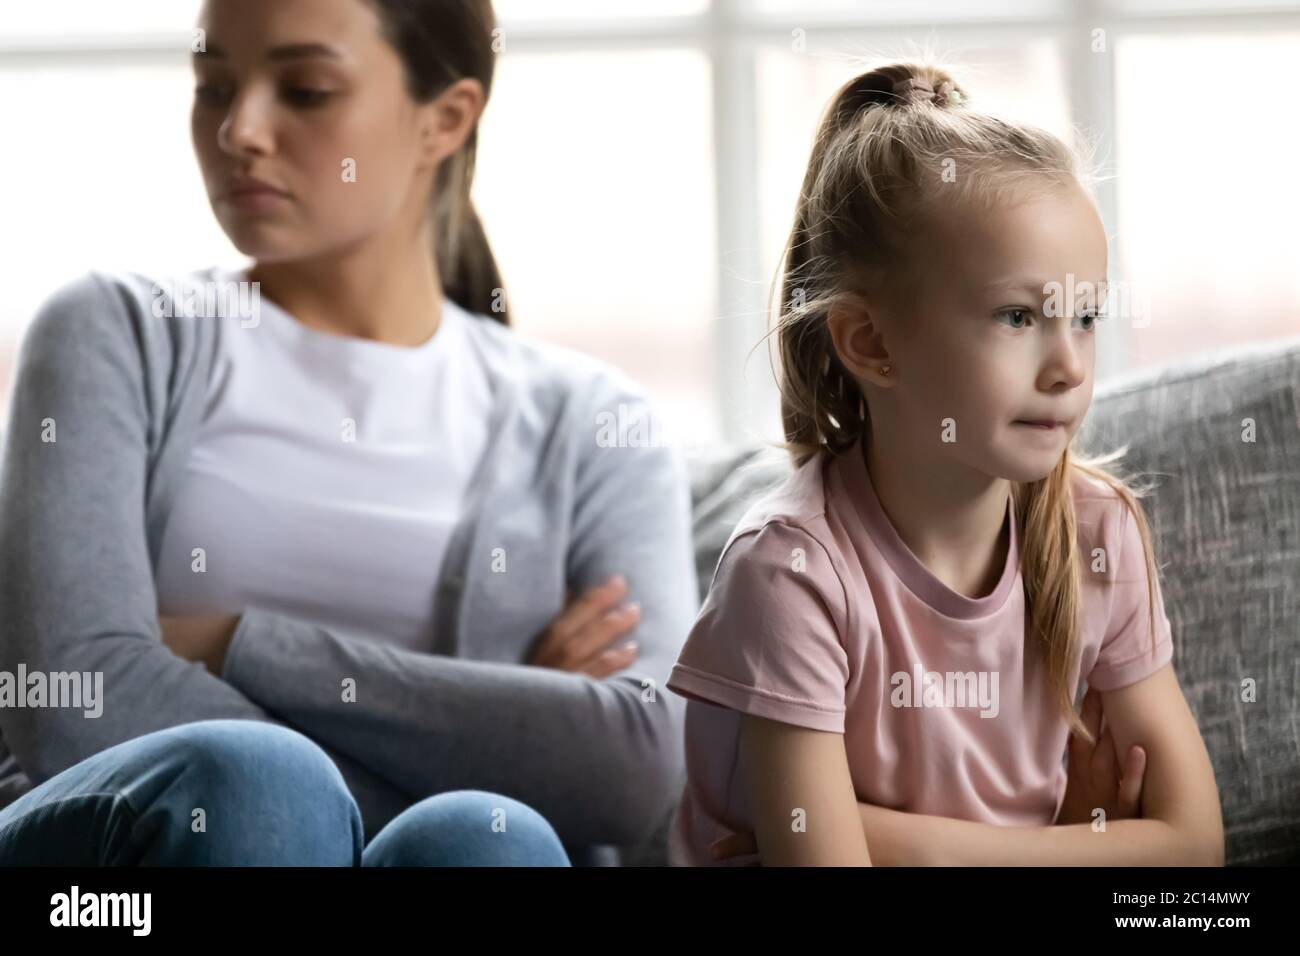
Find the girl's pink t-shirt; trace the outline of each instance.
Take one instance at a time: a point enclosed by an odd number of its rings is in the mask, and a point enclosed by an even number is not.
[[[733,832],[753,830],[738,764],[738,735],[742,712],[843,735],[858,801],[910,812],[1010,826],[1051,825],[1065,793],[1067,731],[1037,647],[1026,648],[1026,618],[1016,517],[1008,494],[1010,544],[1004,569],[993,592],[975,599],[952,590],[929,571],[899,536],[875,495],[859,444],[838,457],[821,452],[748,510],[727,541],[703,606],[666,686],[688,700],[686,720],[687,783],[669,830],[669,861],[675,865],[710,865],[709,844]],[[1072,479],[1082,568],[1081,654],[1072,669],[1071,683],[1109,691],[1141,680],[1171,661],[1173,642],[1158,583],[1154,649],[1148,614],[1147,572],[1138,529],[1124,503],[1108,486],[1079,474]],[[742,865],[756,858],[748,854],[727,859],[723,865]]]

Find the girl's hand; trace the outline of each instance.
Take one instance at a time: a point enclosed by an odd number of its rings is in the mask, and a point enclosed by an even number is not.
[[[1140,813],[1140,798],[1146,763],[1145,750],[1136,744],[1129,749],[1121,777],[1117,766],[1115,744],[1109,728],[1102,730],[1102,701],[1100,692],[1090,687],[1083,701],[1081,718],[1098,743],[1094,745],[1072,733],[1069,740],[1067,789],[1055,824],[1092,823],[1095,808],[1103,809],[1107,820],[1139,817]]]
[[[711,844],[709,849],[711,857],[715,860],[722,860],[737,856],[757,853],[757,845],[755,836],[752,832],[742,831],[721,838]],[[742,865],[747,866],[761,866],[761,860],[756,860]]]
[[[159,616],[163,643],[175,654],[184,659],[201,663],[214,675],[219,677],[223,671],[226,652],[242,615],[237,614],[211,617],[173,617]]]
[[[638,645],[633,641],[614,649],[611,644],[636,627],[640,620],[640,606],[634,603],[618,607],[627,590],[626,581],[619,575],[573,600],[571,593],[566,593],[566,606],[541,635],[528,663],[532,665],[588,674],[599,679],[627,668],[638,655]]]

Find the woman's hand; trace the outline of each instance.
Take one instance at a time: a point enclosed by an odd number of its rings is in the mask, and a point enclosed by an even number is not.
[[[1092,823],[1094,809],[1103,809],[1107,820],[1133,818],[1140,816],[1140,798],[1146,763],[1145,750],[1137,745],[1130,747],[1121,777],[1117,764],[1115,745],[1109,726],[1102,730],[1102,701],[1100,692],[1090,687],[1083,700],[1081,718],[1097,742],[1092,744],[1072,733],[1069,739],[1067,788],[1055,824]]]
[[[159,616],[163,643],[175,654],[184,659],[201,663],[214,675],[219,677],[223,671],[226,653],[242,615],[237,614],[211,617],[173,617]]]
[[[618,607],[627,590],[626,582],[620,574],[574,600],[571,594],[566,594],[566,605],[539,638],[528,664],[587,674],[601,679],[628,667],[637,656],[638,647],[634,640],[616,648],[609,647],[612,643],[636,627],[640,620],[640,606],[634,603]]]

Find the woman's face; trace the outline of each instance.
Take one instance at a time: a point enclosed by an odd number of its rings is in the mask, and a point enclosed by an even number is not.
[[[1091,201],[1076,183],[993,211],[955,211],[926,235],[925,265],[911,301],[895,326],[899,338],[888,344],[900,370],[887,400],[901,420],[901,431],[939,453],[929,457],[967,466],[985,474],[1022,482],[1042,479],[1053,469],[1083,421],[1092,399],[1097,312],[1105,305],[1107,246],[1103,226]],[[1051,430],[1021,424],[1032,419],[1054,419],[1065,424]],[[950,418],[954,429],[944,432],[940,424]]]
[[[402,60],[381,34],[381,22],[369,3],[357,0],[207,0],[198,21],[205,32],[206,51],[193,55],[196,85],[191,124],[195,148],[212,207],[224,231],[241,252],[263,261],[303,258],[353,246],[384,229],[409,227],[413,236],[426,217],[436,163],[460,147],[465,135],[449,128],[447,93],[427,105],[416,104],[406,92]],[[281,192],[241,200],[229,195],[235,179],[258,179]]]

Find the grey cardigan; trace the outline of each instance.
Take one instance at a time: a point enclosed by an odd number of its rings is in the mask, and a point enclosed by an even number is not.
[[[314,739],[334,759],[361,809],[368,839],[405,807],[429,794],[464,788],[491,790],[522,800],[548,818],[572,854],[611,862],[610,846],[635,844],[647,837],[681,791],[684,702],[663,688],[698,606],[688,486],[680,453],[637,432],[612,443],[600,428],[629,410],[648,409],[643,393],[622,373],[578,353],[528,340],[482,315],[472,326],[494,393],[488,449],[473,482],[472,500],[454,532],[438,578],[434,654],[413,652],[255,607],[245,608],[220,678],[174,655],[160,641],[154,578],[163,529],[203,411],[217,334],[230,334],[232,319],[156,317],[154,280],[139,274],[90,273],[62,287],[42,305],[21,346],[0,476],[0,671],[103,672],[103,714],[95,719],[74,708],[0,708],[0,775],[9,770],[8,799],[107,747],[155,730],[204,719],[235,718],[283,723]],[[606,680],[523,664],[533,642],[564,605],[566,585],[576,594],[621,571],[644,611],[634,636],[641,650],[632,667]],[[343,702],[345,678],[355,678],[355,701]],[[55,420],[55,442],[41,440],[49,419]]]

